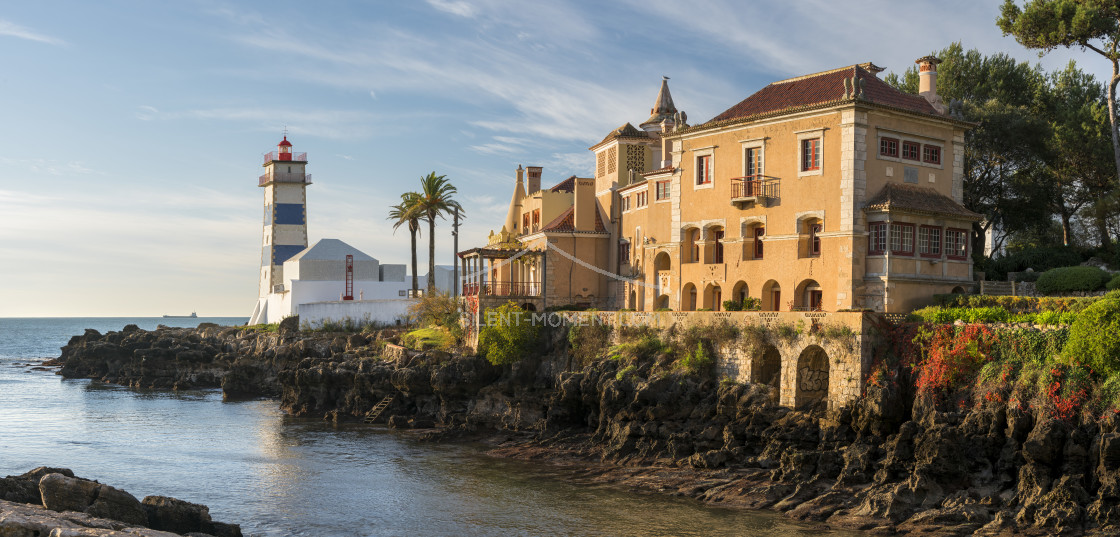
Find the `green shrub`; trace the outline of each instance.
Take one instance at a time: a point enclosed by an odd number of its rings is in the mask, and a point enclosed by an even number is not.
[[[586,365],[599,358],[606,352],[609,347],[612,328],[608,325],[592,322],[585,324],[578,324],[570,327],[568,334],[568,340],[570,347],[570,355],[576,359],[579,364]]]
[[[742,302],[731,300],[727,300],[722,302],[724,311],[741,311],[743,306]]]
[[[531,322],[531,317],[512,301],[495,309],[488,309],[484,314],[478,340],[478,352],[494,365],[505,365],[517,362],[527,354],[536,351],[539,344],[539,328]]]
[[[762,307],[762,301],[760,298],[752,297],[745,297],[742,303],[742,310],[747,311],[761,311]]]
[[[1060,293],[1077,292],[1087,292],[1099,290],[1108,282],[1110,277],[1108,273],[1096,267],[1084,266],[1076,266],[1051,269],[1042,274],[1039,278],[1036,285],[1039,292],[1047,295]]]
[[[1063,357],[1072,362],[1085,364],[1105,375],[1112,375],[1120,372],[1120,300],[1110,298],[1101,300],[1078,314],[1077,319],[1071,326],[1068,339],[1062,352]]]
[[[446,349],[451,347],[454,343],[454,338],[443,329],[439,327],[429,327],[412,331],[402,336],[401,341],[402,346],[417,350],[440,349]]]
[[[425,294],[418,298],[409,307],[409,315],[424,327],[442,327],[450,337],[456,342],[460,341],[463,336],[463,328],[461,322],[465,304],[449,294],[438,291],[430,294]]]
[[[701,373],[706,371],[715,362],[710,352],[707,351],[702,341],[698,341],[695,352],[690,352],[682,360],[681,365],[692,373]]]
[[[1120,289],[1120,272],[1119,272],[1112,276],[1110,280],[1106,283],[1105,288],[1111,291]]]
[[[637,369],[635,365],[629,365],[617,371],[616,378],[618,380],[622,380],[628,376],[634,373]]]

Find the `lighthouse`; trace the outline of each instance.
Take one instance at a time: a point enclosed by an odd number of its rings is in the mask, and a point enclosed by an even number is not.
[[[259,177],[259,186],[264,189],[264,206],[262,252],[259,295],[263,304],[271,293],[285,293],[282,263],[308,247],[306,200],[306,188],[311,182],[311,175],[306,173],[307,153],[292,153],[292,145],[285,136],[274,151],[265,154],[263,165],[265,173]]]

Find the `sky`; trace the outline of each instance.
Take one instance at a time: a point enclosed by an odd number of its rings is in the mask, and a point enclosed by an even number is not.
[[[591,176],[594,163],[588,148],[617,126],[646,120],[664,75],[677,105],[694,125],[706,121],[772,81],[868,61],[900,74],[918,58],[958,41],[989,55],[999,52],[1054,70],[1072,59],[1101,80],[1109,74],[1108,62],[1090,53],[1060,49],[1041,58],[995,27],[1000,1],[956,0],[899,2],[890,0],[694,1],[649,0],[520,2],[487,0],[265,2],[103,0],[7,2],[0,16],[0,317],[63,316],[151,316],[197,312],[201,316],[249,316],[257,299],[264,194],[257,184],[263,153],[273,150],[286,129],[295,152],[308,152],[308,230],[310,242],[337,237],[388,264],[409,262],[408,229],[392,230],[387,208],[432,171],[450,178],[467,213],[460,236],[460,250],[479,245],[503,222],[518,164],[543,166],[545,187],[574,174]],[[449,224],[438,222],[436,263],[454,263]],[[419,256],[422,275],[427,264],[426,231]]]

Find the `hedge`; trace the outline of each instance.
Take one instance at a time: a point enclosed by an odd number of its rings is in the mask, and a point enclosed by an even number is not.
[[[1073,363],[1085,364],[1107,376],[1120,371],[1120,299],[1108,297],[1081,312],[1070,329],[1069,338],[1061,354]]]
[[[1036,287],[1039,292],[1047,295],[1072,292],[1090,292],[1102,289],[1111,277],[1108,273],[1098,268],[1089,266],[1077,266],[1051,269],[1042,274],[1036,283]]]

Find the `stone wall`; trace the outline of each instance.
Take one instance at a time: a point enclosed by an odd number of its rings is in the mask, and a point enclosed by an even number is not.
[[[832,407],[857,399],[863,391],[864,382],[870,371],[875,337],[870,328],[874,323],[869,314],[858,312],[837,313],[819,312],[605,312],[574,312],[524,313],[525,318],[536,324],[554,328],[595,325],[655,329],[665,340],[671,331],[726,324],[740,328],[742,334],[737,340],[717,345],[716,367],[721,378],[772,385],[778,388],[780,405],[799,408],[823,398]],[[496,318],[479,318],[480,323],[503,321]],[[762,327],[763,331],[743,330],[750,327]]]

